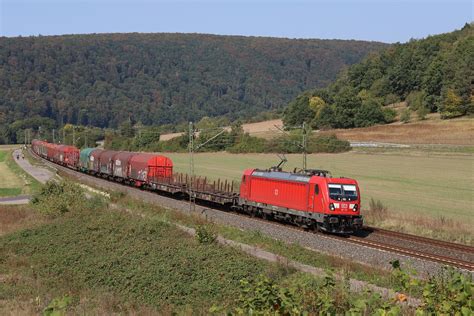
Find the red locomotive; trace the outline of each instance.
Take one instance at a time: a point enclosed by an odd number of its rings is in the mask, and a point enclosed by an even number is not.
[[[331,177],[328,171],[320,170],[305,170],[291,173],[281,171],[280,165],[267,170],[251,169],[245,170],[241,181],[239,193],[235,192],[236,187],[233,182],[223,181],[210,181],[205,177],[190,177],[186,175],[173,173],[173,164],[170,158],[158,154],[103,150],[94,148],[87,148],[80,151],[72,146],[57,145],[35,140],[31,143],[33,151],[40,156],[61,165],[97,176],[159,192],[166,192],[181,197],[192,197],[196,200],[222,204],[231,209],[236,209],[252,215],[289,222],[302,227],[336,233],[350,233],[362,228],[363,222],[360,212],[360,194],[357,180]]]
[[[333,178],[329,176],[329,172],[322,170],[307,170],[297,173],[283,172],[279,170],[267,170],[249,169],[244,172],[240,188],[239,204],[246,213],[256,214],[267,218],[270,217],[294,223],[300,226],[336,233],[350,233],[361,228],[363,222],[360,213],[360,195],[358,185],[356,180],[345,178]]]

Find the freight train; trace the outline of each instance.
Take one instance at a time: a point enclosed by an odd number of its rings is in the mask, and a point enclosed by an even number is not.
[[[358,183],[353,179],[332,177],[328,171],[320,170],[306,170],[290,172],[283,172],[279,166],[264,170],[256,169],[244,170],[239,187],[232,182],[218,180],[210,181],[205,177],[192,177],[188,175],[173,172],[173,161],[167,157],[159,154],[104,150],[95,148],[78,149],[72,146],[58,145],[38,140],[33,140],[32,149],[35,154],[52,162],[78,171],[129,185],[163,193],[165,192],[181,198],[186,197],[203,202],[219,203],[226,208],[252,215],[291,223],[309,229],[345,234],[352,233],[363,227],[363,219],[360,213],[361,198]]]

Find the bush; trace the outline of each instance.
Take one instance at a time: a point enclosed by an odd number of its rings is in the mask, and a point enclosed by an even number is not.
[[[400,98],[396,95],[392,93],[386,95],[384,101],[384,105],[388,105],[400,102]]]
[[[251,136],[247,133],[245,133],[240,139],[240,141],[232,146],[226,150],[231,153],[260,153],[265,151],[265,139]]]
[[[397,113],[394,109],[390,108],[384,108],[382,109],[384,117],[384,121],[387,123],[391,123],[394,122],[397,115]]]
[[[369,203],[369,209],[366,213],[367,217],[371,220],[377,223],[377,222],[381,222],[387,217],[388,213],[388,209],[380,200],[376,200],[372,198],[371,199]]]
[[[345,152],[351,150],[350,142],[343,140],[338,139],[333,133],[332,135],[326,135],[315,137],[309,138],[308,143],[308,153],[336,153]]]
[[[356,111],[354,118],[354,123],[355,127],[365,127],[370,126],[381,123],[385,123],[385,117],[381,105],[377,100],[373,99],[368,100],[363,102],[362,106]]]
[[[423,91],[411,91],[406,98],[406,102],[412,111],[416,111],[421,108],[425,108],[425,103],[426,93]]]
[[[240,281],[240,295],[238,301],[238,305],[236,308],[236,314],[253,315],[251,314],[262,315],[297,315],[301,313],[299,301],[293,292],[286,288],[278,286],[265,276],[259,275],[256,280],[250,280],[244,279]]]
[[[422,106],[418,108],[416,112],[419,120],[425,120],[428,113],[429,113],[429,109],[424,106]]]
[[[212,227],[211,227],[207,225],[199,225],[196,229],[196,239],[199,243],[206,244],[210,244],[215,243],[217,239],[217,235]]]
[[[474,315],[474,302],[472,298],[474,287],[474,283],[471,275],[466,275],[452,268],[444,268],[438,276],[431,277],[424,287],[423,292],[423,300],[422,304],[417,310],[418,314],[429,315]]]
[[[463,101],[461,97],[452,89],[448,89],[444,96],[442,105],[440,111],[440,115],[442,119],[448,119],[457,117],[466,114],[465,108],[463,106]]]
[[[408,123],[410,121],[411,115],[410,110],[407,108],[403,110],[401,114],[400,119],[403,123]]]
[[[40,192],[34,196],[31,202],[40,212],[53,217],[72,211],[76,211],[83,208],[85,196],[83,190],[77,185],[71,182],[67,181],[58,182],[54,181],[49,181],[42,187]]]

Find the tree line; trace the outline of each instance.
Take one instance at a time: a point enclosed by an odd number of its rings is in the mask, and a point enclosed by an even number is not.
[[[250,135],[243,130],[241,122],[237,121],[232,124],[230,128],[225,128],[226,119],[205,117],[192,128],[178,136],[168,140],[160,141],[160,128],[145,127],[141,129],[134,129],[130,122],[126,122],[117,130],[108,130],[105,134],[105,148],[116,150],[162,152],[187,152],[190,147],[190,140],[192,136],[194,151],[199,152],[209,152],[226,151],[232,153],[301,153],[305,151],[309,153],[327,152],[334,153],[349,151],[351,147],[348,141],[338,139],[335,135],[327,135],[321,136],[313,134],[309,130],[295,129],[286,133],[282,132],[278,136],[267,139]],[[303,139],[304,132],[306,140],[304,146]]]
[[[284,107],[296,95],[312,87],[323,87],[333,81],[339,71],[348,65],[358,62],[370,52],[383,48],[385,44],[373,42],[332,40],[301,40],[257,37],[225,36],[194,34],[104,34],[0,38],[0,143],[16,141],[16,128],[7,128],[15,122],[36,116],[51,119],[57,128],[67,124],[112,128],[116,128],[126,120],[139,121],[148,126],[167,124],[171,127],[177,124],[190,121],[198,121],[205,116],[225,116],[231,120],[252,118],[262,112],[273,112]]]
[[[324,89],[316,89],[303,93],[290,103],[283,116],[285,126],[300,125],[303,121],[311,124],[313,128],[347,128],[360,127],[393,122],[397,112],[384,106],[402,101],[406,101],[410,111],[416,111],[420,119],[424,119],[427,113],[439,112],[442,119],[447,119],[469,114],[474,112],[473,80],[474,76],[474,28],[472,23],[466,25],[460,30],[419,40],[412,40],[403,44],[397,43],[379,52],[373,53],[361,62],[351,66],[340,74],[337,80]]]

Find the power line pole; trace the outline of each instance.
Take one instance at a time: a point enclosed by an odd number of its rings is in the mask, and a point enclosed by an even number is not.
[[[53,144],[55,144],[55,129],[53,129],[52,132],[53,136],[52,134],[53,138]]]
[[[306,170],[307,168],[307,142],[306,127],[305,122],[303,122],[302,127],[303,131],[302,132],[302,140],[303,158],[303,170]]]
[[[74,147],[75,145],[75,127],[73,124],[72,129],[73,130],[72,137],[72,143]]]
[[[65,139],[65,129],[63,124],[63,131],[62,129],[63,135],[63,145],[65,145],[66,144]]]
[[[195,200],[193,194],[193,188],[194,166],[194,127],[192,122],[189,122],[189,143],[190,165],[190,175],[189,188],[189,192],[190,212],[194,211],[195,207],[195,203],[194,205]]]

